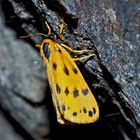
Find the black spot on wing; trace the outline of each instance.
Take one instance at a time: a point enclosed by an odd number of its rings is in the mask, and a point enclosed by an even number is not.
[[[63,103],[62,105],[62,110],[65,111],[66,109],[65,105]]]
[[[68,87],[66,87],[64,93],[65,91],[66,96],[67,95],[69,94],[69,90]]]
[[[65,64],[63,69],[66,75],[69,75],[69,71],[67,67],[66,68]]]
[[[72,70],[76,75],[78,72],[78,70],[77,69],[73,67]]]
[[[57,66],[57,65],[54,61],[53,65],[53,69],[56,70]]]
[[[77,97],[79,95],[79,91],[75,88],[73,92],[74,93],[74,97]]]
[[[87,113],[87,110],[84,106],[83,111],[85,113]]]
[[[82,91],[83,95],[87,95],[88,93],[88,89],[86,88],[84,89],[82,89]]]
[[[58,84],[56,84],[56,90],[58,94],[59,92],[60,94],[61,90]]]
[[[88,111],[88,114],[91,118],[93,116],[93,112],[92,111]]]
[[[44,43],[42,48],[43,50],[44,55],[48,58],[47,59],[49,58],[50,54],[49,43]]]
[[[62,50],[58,49],[58,52],[61,53],[61,51]]]
[[[77,117],[75,116],[77,116],[77,112],[73,112],[73,116]]]
[[[93,114],[97,113],[96,112],[96,109],[94,107],[93,109]]]

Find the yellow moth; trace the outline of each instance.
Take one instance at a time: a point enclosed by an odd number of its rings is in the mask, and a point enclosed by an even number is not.
[[[96,121],[99,117],[99,109],[96,101],[91,91],[83,77],[80,71],[75,62],[75,61],[88,58],[88,57],[96,55],[94,54],[90,54],[81,58],[72,58],[68,52],[68,51],[77,53],[80,52],[88,52],[88,50],[74,50],[64,44],[59,44],[53,40],[48,38],[47,38],[43,40],[41,44],[35,45],[40,49],[40,53],[46,66],[46,71],[48,78],[49,83],[52,94],[52,98],[55,108],[57,116],[57,121],[62,124],[72,123],[81,124],[92,123]],[[60,26],[60,39],[64,39],[62,32],[64,25],[64,21],[62,18],[62,23]],[[48,36],[51,32],[51,30],[47,22],[45,22],[48,29]]]

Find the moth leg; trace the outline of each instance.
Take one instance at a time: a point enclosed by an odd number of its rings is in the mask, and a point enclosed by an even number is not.
[[[65,48],[71,52],[78,53],[83,53],[90,52],[90,50],[75,50],[64,44],[61,44],[61,46]]]
[[[77,61],[89,58],[90,57],[95,56],[95,54],[89,54],[89,55],[79,58],[71,58],[75,61]]]
[[[60,38],[63,42],[65,39],[62,33],[64,28],[64,18],[62,16],[62,22],[60,26],[59,35]]]
[[[62,16],[62,24],[61,22],[59,33],[62,34],[64,26],[64,18]]]
[[[37,44],[34,46],[40,49],[41,45],[39,44]]]

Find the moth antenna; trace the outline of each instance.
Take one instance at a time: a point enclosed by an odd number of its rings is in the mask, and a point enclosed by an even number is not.
[[[34,35],[39,35],[47,37],[46,36],[46,35],[42,33],[38,32],[36,33],[35,33],[25,36],[20,36],[20,38],[25,38],[30,37]]]
[[[47,22],[46,20],[45,23],[48,29],[48,35],[52,34],[51,33],[51,29],[48,23]]]
[[[59,32],[59,36],[62,41],[66,40],[65,39],[62,33],[64,28],[64,23],[65,25],[64,21],[64,17],[62,17],[62,22],[60,26]]]

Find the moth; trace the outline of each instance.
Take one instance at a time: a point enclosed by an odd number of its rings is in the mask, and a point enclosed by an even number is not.
[[[74,50],[68,46],[64,44],[60,44],[53,40],[54,39],[45,38],[42,42],[41,44],[37,44],[36,46],[40,49],[40,53],[46,67],[46,71],[51,91],[53,103],[55,108],[57,117],[57,121],[61,124],[67,124],[68,122],[72,123],[81,124],[92,123],[96,121],[99,117],[99,109],[96,100],[87,84],[75,62],[76,61],[90,57],[96,55],[94,54],[88,54],[88,56],[86,56],[79,58],[72,58],[68,52],[68,51],[76,53],[87,52],[89,51],[87,50]],[[64,20],[62,17],[62,23],[60,26],[60,31],[59,31],[61,40],[62,39],[64,39],[63,34],[62,36],[62,31],[64,27]],[[48,24],[49,23],[45,22],[48,29],[48,36],[51,32],[51,29]]]

